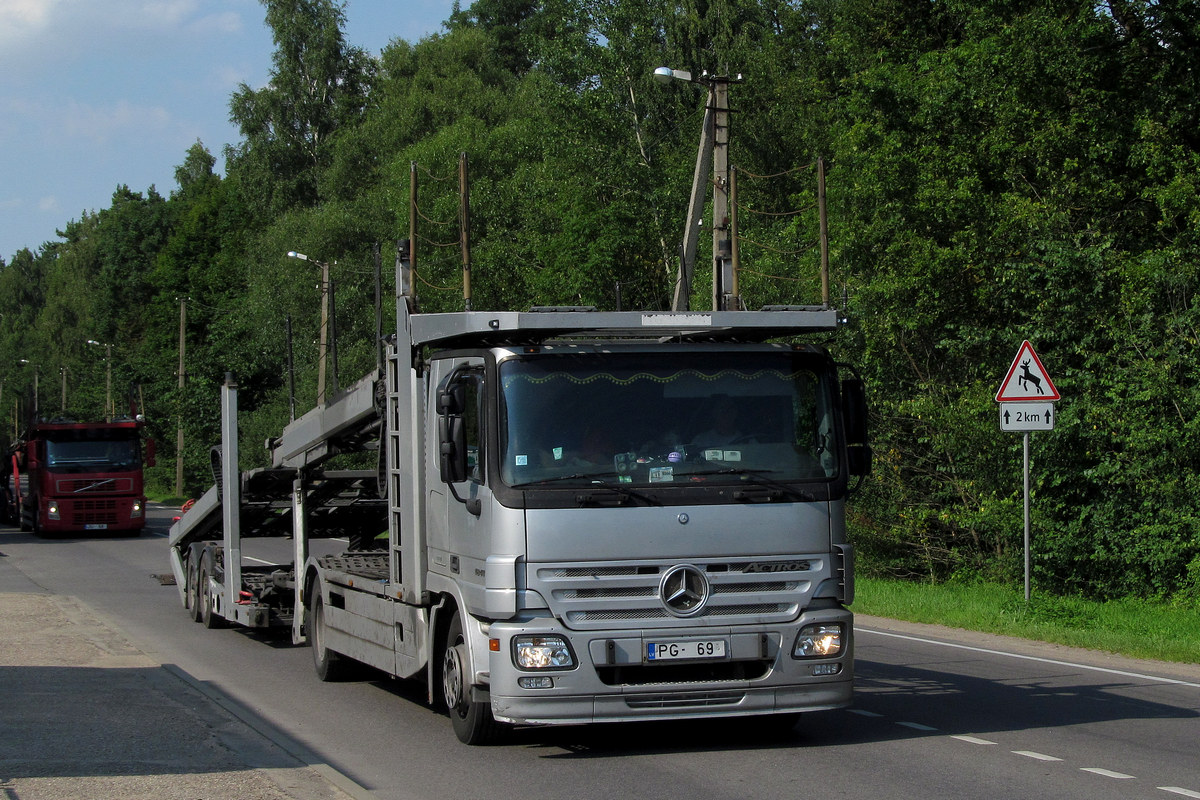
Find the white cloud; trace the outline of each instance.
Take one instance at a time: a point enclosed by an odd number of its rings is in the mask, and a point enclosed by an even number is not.
[[[206,35],[212,33],[224,35],[232,35],[241,33],[244,29],[243,21],[241,15],[231,11],[213,14],[197,18],[189,27],[193,31],[202,35]]]
[[[97,106],[73,101],[68,103],[61,113],[60,125],[62,131],[72,138],[90,140],[96,144],[109,144],[115,139],[123,137],[144,137],[148,134],[157,134],[170,127],[172,120],[171,112],[161,106],[139,106],[122,99],[109,106]]]
[[[44,196],[38,200],[38,210],[44,212],[56,212],[60,210],[58,199],[54,196]]]
[[[61,4],[61,0],[5,0],[0,5],[0,48],[7,50],[17,44],[40,36],[49,26],[55,8]]]

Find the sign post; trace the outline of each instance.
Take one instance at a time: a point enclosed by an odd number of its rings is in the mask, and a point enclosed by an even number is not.
[[[1031,596],[1031,526],[1030,503],[1030,432],[1037,430],[1053,430],[1055,416],[1054,405],[1061,397],[1029,341],[1024,340],[995,397],[1000,406],[1000,425],[1002,431],[1018,431],[1023,433],[1024,549],[1024,594],[1027,604]]]

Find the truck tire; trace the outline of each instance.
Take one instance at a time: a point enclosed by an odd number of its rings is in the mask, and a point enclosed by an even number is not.
[[[198,580],[198,590],[197,595],[201,602],[200,619],[206,629],[215,629],[225,627],[226,621],[213,611],[213,598],[208,580],[213,571],[213,556],[211,550],[206,550],[201,558]]]
[[[450,624],[442,656],[442,681],[443,697],[455,734],[460,741],[469,745],[485,745],[498,741],[505,727],[494,719],[490,705],[472,700],[471,676],[473,672],[460,614],[456,610]]]
[[[187,566],[184,605],[189,617],[195,622],[202,622],[202,601],[200,593],[198,570],[199,553],[194,551],[188,559]]]
[[[326,682],[334,682],[346,680],[352,673],[353,663],[345,657],[329,649],[326,645],[328,635],[324,618],[323,602],[318,589],[314,586],[314,595],[309,616],[309,632],[308,637],[312,652],[315,671],[319,679]]]

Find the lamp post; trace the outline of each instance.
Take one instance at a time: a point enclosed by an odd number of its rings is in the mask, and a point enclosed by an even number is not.
[[[111,360],[111,344],[90,339],[85,342],[90,345],[105,347],[106,375],[106,391],[105,418],[110,419],[115,415],[115,411],[112,406],[112,396],[111,387],[112,383]]]
[[[330,283],[329,276],[330,264],[310,257],[297,251],[288,251],[288,257],[306,261],[320,266],[322,270],[321,288],[322,292],[321,319],[319,335],[318,385],[317,402],[318,406],[324,405],[326,397],[326,365],[328,350],[328,332],[330,305],[329,300]]]
[[[711,169],[714,189],[713,224],[713,310],[740,309],[736,271],[733,264],[729,214],[730,175],[728,157],[729,129],[729,78],[703,74],[696,79],[690,71],[659,67],[653,73],[655,80],[664,84],[677,80],[705,87],[707,91],[705,113],[688,211],[680,270],[672,307],[674,311],[688,310],[691,283],[708,175]]]
[[[23,359],[19,359],[20,363],[25,364],[32,365],[34,369],[34,389],[32,415],[36,419],[38,411],[38,397],[39,393],[38,380],[39,377],[37,364],[27,359],[21,358]]]

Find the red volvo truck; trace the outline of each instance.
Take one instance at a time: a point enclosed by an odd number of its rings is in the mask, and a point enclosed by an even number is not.
[[[96,531],[109,531],[138,535],[145,524],[145,505],[143,464],[153,466],[154,442],[146,439],[143,459],[143,421],[139,418],[118,418],[105,422],[44,421],[34,422],[14,450],[12,484],[14,511],[22,529],[41,534]]]

